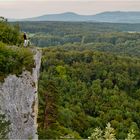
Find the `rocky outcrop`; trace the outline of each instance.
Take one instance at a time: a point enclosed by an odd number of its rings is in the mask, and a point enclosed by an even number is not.
[[[32,73],[25,71],[19,76],[14,75],[10,75],[6,78],[5,79],[3,83],[0,83],[0,106],[1,112],[5,114],[7,119],[11,122],[9,135],[9,139],[29,139],[29,138],[33,139],[37,139],[37,124],[38,104],[38,93],[37,95],[38,87],[38,82],[39,72],[41,61],[41,51],[37,50],[33,50],[35,53],[34,57],[35,63],[35,69],[34,67]]]

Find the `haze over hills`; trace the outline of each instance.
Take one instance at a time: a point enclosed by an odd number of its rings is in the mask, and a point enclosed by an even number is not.
[[[113,22],[118,23],[140,23],[140,12],[121,12],[117,11],[115,12],[105,12],[97,14],[94,16],[94,19],[101,22],[111,22],[115,23]]]
[[[36,17],[23,19],[9,19],[9,21],[86,21],[99,22],[103,22],[120,23],[140,23],[140,11],[136,12],[127,12],[116,11],[112,12],[105,12],[94,15],[80,15],[72,12],[68,12],[59,14],[50,14]]]

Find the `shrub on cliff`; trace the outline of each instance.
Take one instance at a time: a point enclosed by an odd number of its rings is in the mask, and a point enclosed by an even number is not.
[[[7,139],[8,138],[8,134],[10,130],[9,128],[10,124],[10,122],[5,119],[5,115],[1,114],[0,115],[0,139]]]
[[[3,17],[3,20],[0,20],[0,41],[3,42],[7,44],[13,45],[20,44],[21,41],[20,36],[19,26],[17,25],[13,26],[8,23],[6,19],[5,21]]]
[[[21,74],[23,70],[26,70],[31,71],[34,66],[33,54],[30,49],[25,48],[13,47],[8,47],[6,46],[2,43],[0,43],[0,81],[1,81],[9,74],[17,74],[15,75]]]

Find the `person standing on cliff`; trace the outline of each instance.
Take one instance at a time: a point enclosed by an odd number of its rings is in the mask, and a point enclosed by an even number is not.
[[[24,31],[24,36],[23,34],[24,40],[24,47],[27,47],[27,36],[25,32]]]

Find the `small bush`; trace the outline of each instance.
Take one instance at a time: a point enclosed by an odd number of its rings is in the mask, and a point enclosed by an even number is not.
[[[4,114],[0,114],[0,139],[7,139],[8,138],[8,134],[10,130],[9,128],[10,124],[10,122],[5,119],[5,115]]]
[[[0,81],[1,81],[9,74],[14,74],[18,75],[22,73],[23,69],[25,70],[25,69],[29,71],[32,71],[32,69],[34,66],[33,54],[29,49],[14,47],[7,47],[2,43],[0,43]]]
[[[18,25],[13,26],[11,25],[6,21],[0,21],[0,41],[7,44],[14,45],[19,44],[20,40],[20,33]]]

